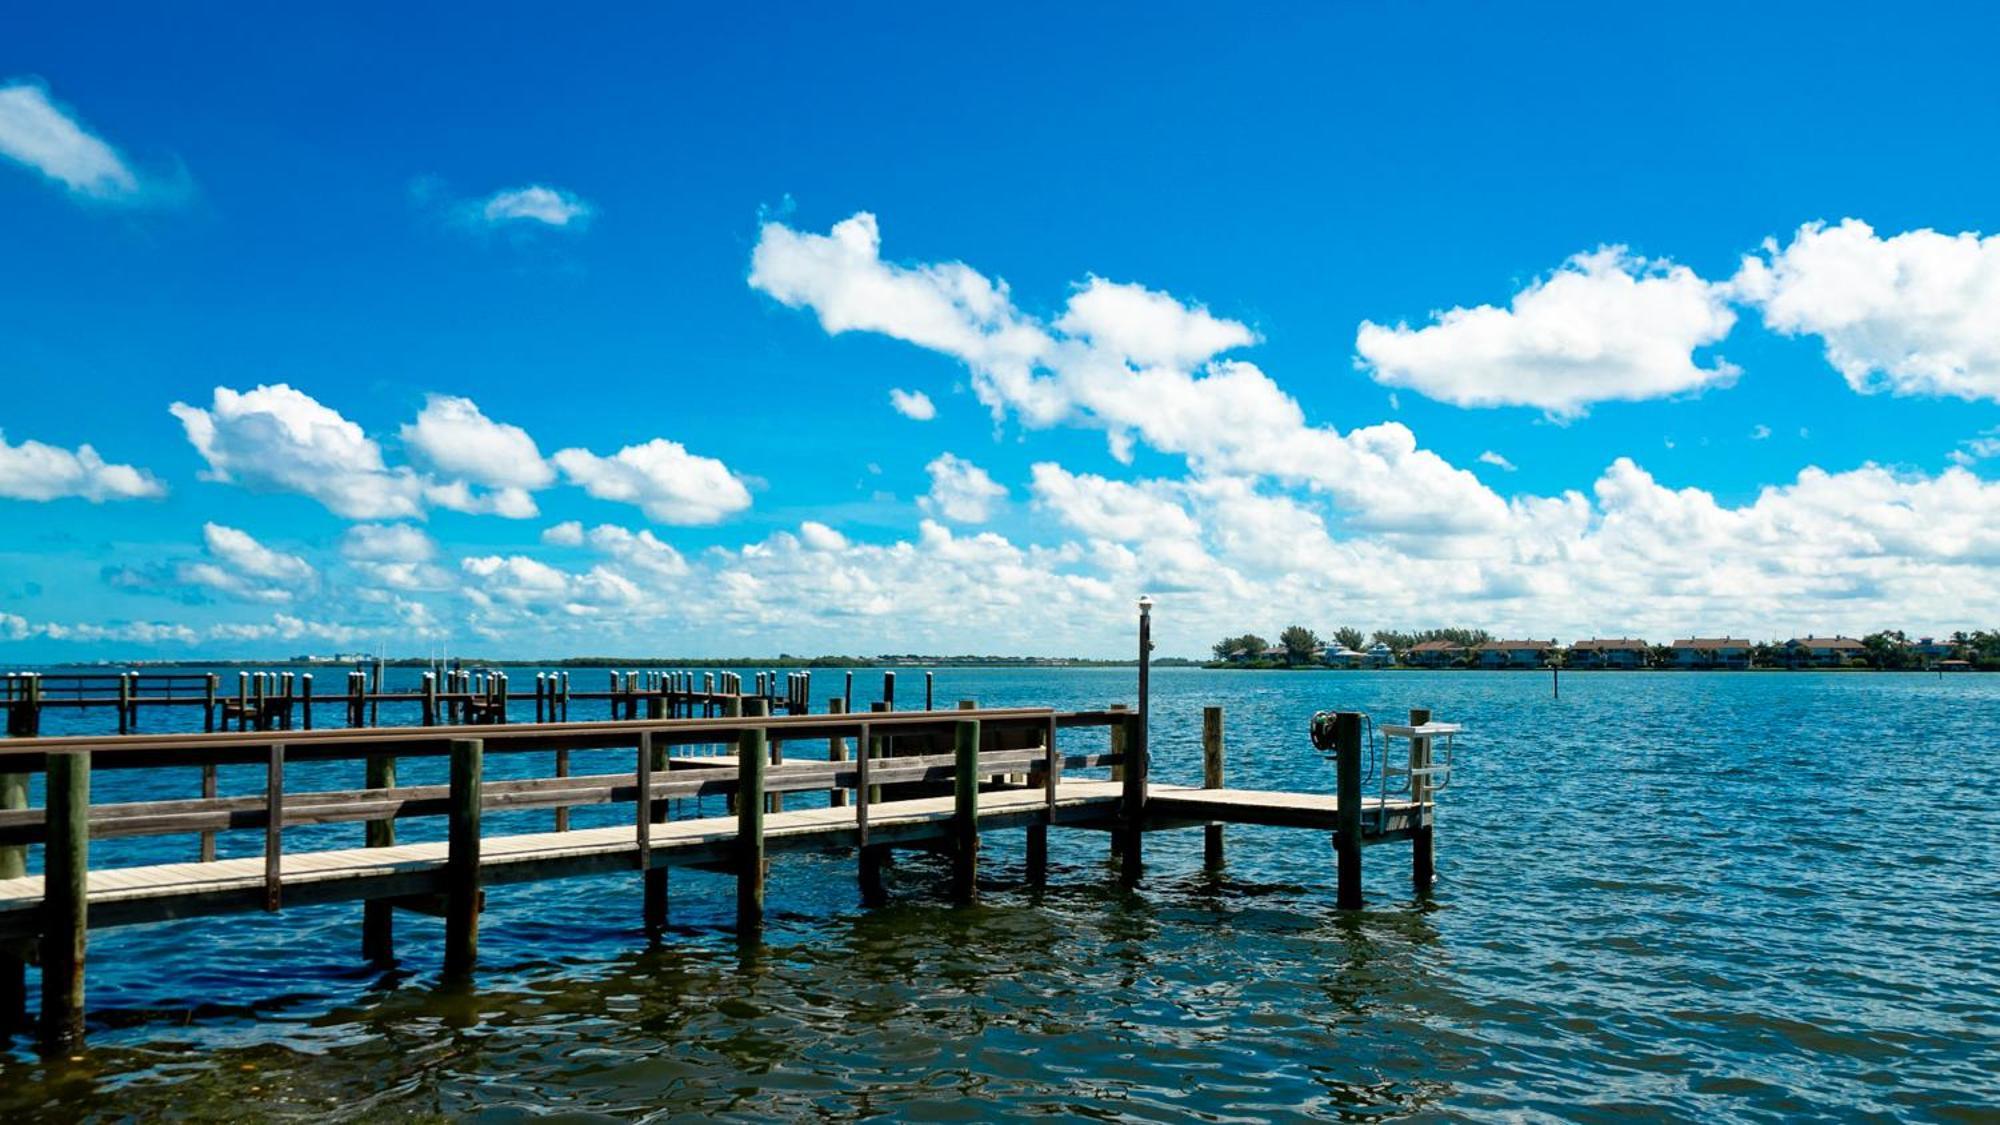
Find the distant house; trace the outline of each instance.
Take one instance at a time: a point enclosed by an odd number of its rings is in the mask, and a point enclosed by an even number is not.
[[[1281,645],[1274,645],[1265,648],[1257,654],[1257,658],[1264,661],[1271,661],[1288,663],[1290,659],[1290,651]]]
[[[1444,668],[1456,666],[1466,653],[1465,647],[1446,640],[1432,640],[1416,644],[1404,656],[1405,663],[1413,667],[1430,668]]]
[[[1475,648],[1477,665],[1482,668],[1529,668],[1546,666],[1558,650],[1555,640],[1506,640],[1490,641]]]
[[[1364,654],[1337,642],[1330,642],[1320,646],[1319,655],[1321,662],[1329,666],[1351,668],[1360,666],[1366,658]]]
[[[1650,665],[1650,646],[1643,640],[1631,638],[1593,639],[1573,642],[1567,652],[1567,665],[1576,668],[1593,668],[1634,669]]]
[[[1959,647],[1948,640],[1940,641],[1930,637],[1924,637],[1909,646],[1909,652],[1921,667],[1927,668],[1934,667],[1957,656]]]
[[[1829,637],[1794,638],[1786,643],[1787,659],[1792,667],[1843,667],[1865,655],[1866,647],[1858,640],[1841,636]]]
[[[1671,645],[1671,667],[1685,669],[1726,669],[1739,670],[1751,667],[1752,643],[1746,639],[1726,637],[1694,637],[1674,640]]]
[[[1363,652],[1363,657],[1365,665],[1372,668],[1384,668],[1394,665],[1396,658],[1393,649],[1386,643],[1378,640],[1369,645]]]

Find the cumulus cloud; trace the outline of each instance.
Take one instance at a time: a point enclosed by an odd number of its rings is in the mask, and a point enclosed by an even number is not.
[[[202,529],[207,560],[184,563],[176,573],[182,583],[210,589],[245,601],[286,603],[315,583],[318,572],[302,557],[272,549],[242,530],[208,521]]]
[[[713,524],[751,504],[748,488],[719,460],[693,454],[678,442],[657,438],[639,445],[629,446],[606,458],[577,447],[557,452],[552,459],[570,481],[598,499],[636,504],[653,521],[678,525]]]
[[[83,127],[74,116],[57,107],[41,85],[13,79],[0,87],[0,155],[30,168],[59,183],[74,195],[101,201],[130,201],[142,194],[141,180],[113,147]]]
[[[1820,336],[1828,361],[1857,392],[2000,401],[2000,252],[2000,235],[1984,237],[1971,232],[1949,235],[1925,228],[1881,239],[1867,223],[1850,218],[1833,227],[1814,222],[1801,227],[1785,247],[1767,238],[1761,255],[1746,256],[1733,284],[1741,298],[1760,307],[1766,325],[1783,334]]]
[[[542,532],[541,541],[546,544],[558,546],[580,546],[584,541],[584,529],[580,521],[571,520],[552,525]]]
[[[534,440],[520,426],[492,421],[468,398],[438,394],[427,394],[424,407],[415,420],[401,428],[400,437],[406,448],[439,473],[494,488],[540,489],[554,482],[555,472],[543,458]]]
[[[892,388],[888,394],[893,409],[904,417],[919,421],[929,421],[936,417],[936,407],[928,395],[921,391],[906,391],[899,388]]]
[[[440,591],[451,587],[451,575],[434,562],[438,554],[437,544],[422,529],[408,524],[360,524],[349,528],[340,543],[341,557],[368,582],[381,589],[404,591]]]
[[[1491,465],[1507,472],[1516,472],[1516,466],[1504,456],[1492,450],[1485,450],[1476,459],[1481,463]]]
[[[1596,402],[1662,398],[1730,383],[1740,369],[1719,359],[1704,367],[1692,353],[1725,338],[1735,321],[1727,286],[1706,281],[1684,266],[1640,258],[1616,246],[1573,256],[1562,267],[1516,294],[1507,309],[1494,306],[1456,307],[1434,315],[1432,324],[1420,328],[1363,321],[1355,338],[1359,364],[1377,383],[1414,389],[1434,399],[1465,407],[1531,405],[1558,417],[1574,417]]]
[[[255,490],[297,492],[319,501],[337,515],[355,519],[411,518],[422,515],[423,484],[408,468],[388,469],[378,446],[353,422],[304,393],[282,383],[259,386],[245,393],[218,386],[208,409],[175,402],[169,409],[181,422],[188,438],[208,465],[207,479],[237,482]]]
[[[974,464],[946,451],[925,466],[932,483],[929,492],[920,502],[926,511],[960,523],[981,523],[990,518],[994,505],[1007,495],[1007,490]]]
[[[479,202],[477,212],[479,219],[488,225],[496,226],[520,223],[533,223],[556,228],[583,229],[595,214],[593,206],[575,194],[561,189],[536,184],[518,188],[501,190]]]
[[[1130,459],[1136,442],[1188,459],[1198,473],[1267,475],[1326,493],[1361,527],[1464,530],[1498,525],[1507,505],[1469,473],[1418,447],[1409,428],[1389,422],[1345,432],[1308,424],[1298,403],[1252,363],[1219,358],[1223,351],[1255,340],[1249,329],[1159,292],[1092,279],[1073,292],[1063,314],[1047,324],[1015,308],[1006,284],[993,282],[962,262],[906,265],[884,261],[876,218],[863,212],[837,224],[825,236],[765,223],[752,257],[751,285],[788,306],[811,309],[827,332],[873,331],[950,355],[969,366],[976,395],[1000,418],[1011,412],[1030,427],[1080,423],[1105,430],[1113,453]]]
[[[166,487],[150,473],[130,465],[107,463],[89,443],[72,450],[31,440],[13,446],[0,431],[0,497],[40,502],[75,496],[96,503],[111,500],[160,497],[166,494]]]

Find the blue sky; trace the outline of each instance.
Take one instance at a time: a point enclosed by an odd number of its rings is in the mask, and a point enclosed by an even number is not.
[[[253,655],[349,647],[487,652],[1124,651],[1132,597],[1157,592],[1167,650],[1198,653],[1222,630],[1475,624],[1538,636],[1991,627],[2000,608],[2000,280],[1990,14],[1975,8],[1900,13],[1895,27],[1820,7],[1677,9],[1673,22],[1585,7],[1014,8],[1006,12],[639,9],[576,23],[530,7],[334,12],[87,5],[17,14],[0,49],[0,410],[0,647],[25,660],[131,653]],[[926,395],[936,415],[920,422],[891,408],[891,389]],[[187,419],[219,426],[206,456]]]

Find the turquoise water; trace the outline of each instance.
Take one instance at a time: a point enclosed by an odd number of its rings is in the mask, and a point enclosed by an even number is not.
[[[1225,875],[1203,877],[1199,831],[1149,836],[1147,877],[1135,892],[1116,886],[1101,833],[1052,832],[1050,888],[1024,888],[1019,832],[987,836],[978,906],[948,906],[944,867],[916,855],[898,861],[889,908],[861,909],[849,857],[784,856],[774,864],[764,943],[744,950],[733,939],[731,884],[715,874],[674,872],[671,933],[647,946],[636,877],[492,889],[482,927],[481,970],[471,989],[439,989],[437,922],[399,917],[400,967],[383,975],[358,961],[358,905],[92,933],[92,1048],[82,1064],[51,1074],[20,1043],[0,1061],[0,1108],[10,1116],[556,1116],[562,1119],[1073,1116],[1216,1120],[1364,1117],[1993,1120],[2000,1107],[2000,885],[1989,855],[2000,842],[2000,676],[1570,673],[1553,701],[1546,675],[1501,673],[1156,671],[1153,744],[1159,780],[1199,781],[1199,708],[1225,706],[1230,784],[1331,791],[1332,775],[1303,737],[1312,711],[1360,708],[1384,722],[1417,705],[1469,727],[1439,813],[1439,886],[1429,903],[1410,900],[1406,846],[1370,849],[1365,912],[1335,911],[1331,848],[1316,834],[1232,827]],[[1131,670],[940,671],[938,699],[1090,708],[1132,698]],[[99,773],[97,800],[192,794],[189,776]],[[121,841],[120,862],[187,858],[190,841]],[[815,697],[831,694],[840,677],[819,674]],[[256,791],[254,770],[224,784]]]

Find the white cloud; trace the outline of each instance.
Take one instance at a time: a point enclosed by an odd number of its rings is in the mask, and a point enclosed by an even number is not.
[[[181,582],[210,589],[244,600],[256,602],[287,602],[316,583],[318,573],[304,558],[269,548],[241,529],[209,522],[203,526],[204,547],[211,560],[183,563],[175,573]]]
[[[1205,308],[1185,306],[1169,295],[1129,284],[1116,284],[1094,276],[1070,298],[1065,313],[1054,323],[1057,330],[1102,350],[1122,355],[1139,367],[1187,367],[1197,365],[1223,352],[1255,343],[1258,338],[1244,325],[1212,316]]]
[[[342,541],[341,550],[343,557],[357,561],[412,563],[428,561],[437,555],[437,545],[421,528],[406,524],[359,524],[349,528]]]
[[[581,522],[572,520],[559,523],[546,528],[541,534],[541,541],[546,544],[558,546],[580,546],[584,541],[584,530]]]
[[[473,515],[493,515],[511,519],[527,519],[539,515],[539,509],[531,494],[524,489],[511,487],[482,491],[475,490],[465,480],[444,482],[426,481],[423,491],[424,499],[434,506]]]
[[[1358,527],[1461,530],[1494,526],[1505,517],[1506,504],[1469,473],[1418,447],[1409,428],[1393,422],[1346,432],[1307,424],[1298,402],[1250,362],[1214,360],[1213,351],[1253,339],[1248,329],[1156,293],[1094,282],[1079,288],[1055,325],[1046,325],[1014,308],[1006,288],[961,263],[904,266],[882,261],[876,220],[862,212],[818,235],[767,222],[753,254],[750,284],[787,305],[812,309],[827,332],[875,331],[950,355],[969,365],[975,393],[999,417],[1011,410],[1030,426],[1045,427],[1067,421],[1104,428],[1114,453],[1130,458],[1135,441],[1187,458],[1198,473],[1266,475],[1328,493]]]
[[[919,421],[929,421],[936,417],[936,407],[928,395],[921,391],[907,391],[893,387],[888,394],[893,410],[905,417]]]
[[[2000,251],[2000,235],[1984,237],[1972,232],[1949,235],[1923,228],[1881,239],[1867,223],[1850,218],[1831,228],[1816,222],[1802,226],[1783,249],[1767,238],[1762,256],[1746,256],[1733,284],[1741,299],[1759,305],[1766,324],[1776,332],[1821,336],[1828,360],[1856,392],[2000,400]]]
[[[1727,286],[1707,282],[1685,267],[1631,256],[1623,247],[1606,247],[1570,258],[1561,268],[1516,294],[1507,309],[1486,305],[1437,312],[1431,325],[1416,329],[1363,322],[1355,338],[1359,364],[1379,383],[1413,389],[1438,400],[1466,407],[1528,405],[1558,417],[1575,417],[1595,402],[1652,399],[1694,392],[1733,381],[1740,369],[1718,359],[1705,368],[1691,354],[1726,337],[1735,321]]]
[[[495,226],[521,222],[530,222],[558,228],[584,228],[595,214],[593,206],[571,192],[538,184],[498,191],[478,204],[477,214],[484,223]]]
[[[1751,440],[1761,441],[1768,439],[1772,432],[1769,426],[1761,423],[1754,425],[1750,433]]]
[[[801,523],[799,534],[801,541],[810,549],[824,551],[843,551],[848,545],[847,539],[839,532],[826,524],[811,520]]]
[[[645,528],[635,532],[617,525],[601,524],[591,529],[587,538],[593,548],[632,569],[655,578],[680,576],[688,572],[688,565],[680,553]]]
[[[1516,472],[1516,466],[1504,456],[1492,450],[1487,450],[1478,455],[1477,460],[1482,463],[1494,466],[1506,472]]]
[[[0,86],[0,154],[35,170],[61,184],[73,194],[99,200],[129,200],[141,194],[141,182],[114,148],[84,128],[74,117],[53,104],[42,86],[16,80]]]
[[[445,476],[461,478],[488,487],[532,490],[546,487],[555,480],[555,471],[543,458],[534,440],[520,426],[492,421],[469,398],[429,393],[416,420],[400,428],[401,441],[424,463]]]
[[[610,457],[601,457],[581,448],[561,450],[552,458],[569,480],[595,498],[637,504],[648,517],[662,523],[682,525],[712,524],[751,505],[750,494],[742,482],[719,460],[692,454],[677,442],[658,438],[643,444],[626,447]]]
[[[406,468],[388,469],[377,445],[354,423],[304,393],[281,383],[241,392],[218,386],[208,409],[175,402],[169,409],[182,423],[188,438],[207,463],[209,480],[234,481],[256,490],[296,492],[314,498],[336,514],[351,519],[413,518],[422,515],[423,483]]]
[[[1960,443],[1960,447],[1951,451],[1949,457],[1957,465],[1968,467],[1982,460],[2000,457],[2000,427],[1993,427],[1983,431],[1978,435]]]
[[[946,451],[925,466],[931,480],[930,492],[920,501],[925,510],[957,522],[978,523],[986,521],[992,513],[993,506],[1007,495],[1007,490],[976,465]]]
[[[73,451],[29,439],[16,446],[8,443],[0,431],[0,497],[19,500],[44,501],[74,496],[97,503],[109,500],[163,497],[166,487],[147,471],[129,465],[108,463],[87,443]]]

